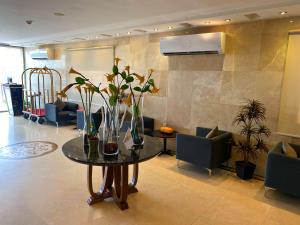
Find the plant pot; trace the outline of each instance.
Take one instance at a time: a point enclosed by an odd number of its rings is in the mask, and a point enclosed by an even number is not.
[[[89,138],[89,147],[88,158],[93,159],[94,159],[98,158],[99,154],[98,153],[98,149],[99,139],[94,137],[95,138]]]
[[[253,176],[256,166],[256,165],[250,162],[242,161],[236,161],[236,172],[237,176],[244,180],[251,179]]]

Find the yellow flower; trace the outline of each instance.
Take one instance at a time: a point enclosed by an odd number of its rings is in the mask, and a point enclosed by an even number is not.
[[[108,82],[112,82],[114,80],[114,76],[116,75],[112,74],[107,74],[106,77]]]
[[[134,76],[138,79],[140,83],[139,82],[140,85],[144,83],[145,79],[145,77],[137,74],[134,74]]]
[[[62,98],[67,98],[67,96],[65,92],[61,91],[62,92],[58,92],[57,95],[58,96],[60,96]]]
[[[131,106],[131,96],[133,95],[129,94],[127,97],[127,99],[126,97],[123,101],[126,105]]]
[[[130,68],[130,66],[128,65],[126,66],[125,67],[125,72],[126,70],[129,74]]]
[[[153,75],[151,74],[155,71],[153,69],[149,69],[149,75]]]
[[[107,95],[108,93],[107,88],[104,88],[99,91],[106,93]]]
[[[114,60],[116,66],[118,66],[119,62],[121,59],[116,57]]]
[[[69,71],[70,75],[71,73],[81,75],[83,75],[74,69],[73,68],[72,66]]]
[[[86,88],[88,87],[83,87],[83,88],[85,92],[86,94],[88,89]]]
[[[154,85],[151,91],[151,93],[158,93],[160,89],[155,86]]]
[[[77,85],[75,88],[77,89],[80,94],[81,92],[81,85]]]

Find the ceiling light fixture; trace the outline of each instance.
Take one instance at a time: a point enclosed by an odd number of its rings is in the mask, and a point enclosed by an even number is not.
[[[131,35],[131,32],[129,30],[127,34],[130,35]]]
[[[31,20],[26,20],[26,22],[25,20],[26,24],[30,25],[34,22]]]
[[[61,12],[54,12],[53,14],[56,16],[64,16],[65,14]]]
[[[225,19],[225,22],[231,22],[231,19]]]
[[[281,10],[280,15],[284,15],[288,13],[286,11],[282,11]]]
[[[172,26],[168,26],[168,28],[170,31],[173,27]]]
[[[116,36],[120,36],[120,34],[118,33],[116,33]]]
[[[293,23],[294,23],[294,20],[291,20],[288,22]]]
[[[158,30],[158,28],[154,28],[154,31],[157,32]]]
[[[210,24],[212,23],[209,21],[206,21],[203,23],[207,25]]]

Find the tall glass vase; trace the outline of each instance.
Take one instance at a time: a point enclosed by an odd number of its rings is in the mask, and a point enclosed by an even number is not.
[[[92,122],[91,115],[85,113],[85,110],[84,112],[84,121],[83,136],[82,134],[83,138],[83,144],[84,152],[87,154],[89,150],[89,135],[91,132],[92,126]]]
[[[115,106],[111,106],[109,107],[105,106],[104,112],[105,112],[104,118],[103,135],[103,141],[102,139],[103,145],[103,154],[107,156],[113,156],[118,154],[119,152],[118,139],[119,141],[119,128],[120,130],[119,121],[119,104],[118,102]]]
[[[132,98],[132,103],[131,110],[132,108],[131,129],[131,133],[133,140],[134,145],[138,146],[139,145],[143,145],[144,141],[144,130],[143,111],[143,97],[140,98],[135,100],[133,99]]]

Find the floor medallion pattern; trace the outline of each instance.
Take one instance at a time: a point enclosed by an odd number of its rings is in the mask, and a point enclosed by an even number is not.
[[[33,141],[31,142],[26,142],[18,143],[10,145],[3,147],[0,148],[0,159],[24,159],[38,157],[48,154],[54,151],[58,148],[57,144],[51,142],[43,141]]]

